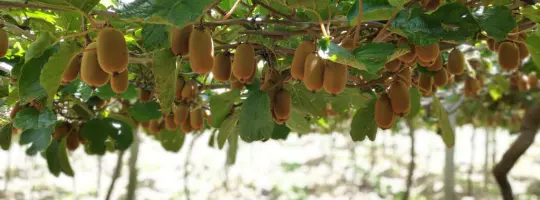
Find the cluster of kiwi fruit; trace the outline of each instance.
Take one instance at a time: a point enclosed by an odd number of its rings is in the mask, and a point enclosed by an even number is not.
[[[88,139],[86,139],[81,136],[79,126],[73,125],[72,123],[65,121],[58,123],[55,127],[55,129],[52,136],[54,140],[60,140],[65,137],[67,137],[66,142],[66,148],[71,151],[73,151],[77,149],[81,143],[86,143]]]
[[[100,30],[98,34],[97,42],[93,42],[87,45],[82,55],[82,58],[78,55],[71,58],[69,65],[62,75],[62,84],[67,84],[76,79],[79,74],[82,81],[93,87],[99,87],[104,85],[109,81],[113,91],[119,94],[124,92],[127,90],[129,82],[128,77],[129,73],[127,68],[128,64],[128,50],[124,36],[121,32],[111,27],[105,27]]]
[[[510,76],[510,84],[513,86],[517,87],[519,91],[527,91],[534,88],[537,88],[538,83],[538,79],[536,73],[537,72],[531,72],[527,75],[523,74],[520,72],[516,72]]]
[[[516,27],[508,35],[505,40],[501,41],[497,41],[491,38],[488,38],[487,41],[488,48],[492,51],[498,53],[498,61],[501,68],[506,71],[513,71],[519,68],[521,61],[529,56],[529,52],[528,48],[524,42],[527,37],[526,33],[519,33],[518,27]]]
[[[295,49],[293,60],[291,64],[291,76],[295,79],[303,82],[307,89],[314,92],[319,92],[323,87],[328,94],[336,95],[342,92],[346,86],[347,78],[347,66],[341,64],[326,60],[320,57],[316,51],[316,45],[311,41],[302,41],[299,46]]]
[[[214,46],[210,31],[202,26],[196,26],[192,24],[188,24],[181,28],[173,27],[171,31],[171,49],[174,54],[178,56],[189,56],[189,60],[190,66],[193,72],[200,74],[206,74],[212,71],[214,63]]]

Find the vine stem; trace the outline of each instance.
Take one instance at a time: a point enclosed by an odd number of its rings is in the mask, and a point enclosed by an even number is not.
[[[399,11],[399,9],[397,9],[392,15],[390,18],[379,32],[377,36],[374,38],[373,42],[380,42],[382,41],[391,34],[386,33],[386,31],[393,20]]]
[[[84,36],[92,32],[97,30],[95,29],[92,29],[82,32],[77,33],[64,36],[63,36],[60,38],[66,40],[68,39],[76,37]]]
[[[237,0],[233,5],[227,14],[225,16],[224,15],[222,19],[225,20],[229,18],[235,10],[236,9],[238,5],[241,0]]]
[[[22,29],[17,26],[7,22],[8,21],[2,20],[0,18],[0,24],[5,26],[7,28],[15,34],[13,35],[23,35],[27,37],[28,39],[32,40],[36,40],[36,36],[27,31],[26,31]],[[0,7],[1,9],[1,5]]]
[[[361,27],[363,12],[363,0],[358,0],[358,6],[359,10],[357,18],[357,22],[355,30],[355,34],[353,38],[353,47],[356,47],[356,45],[359,39],[360,27]]]

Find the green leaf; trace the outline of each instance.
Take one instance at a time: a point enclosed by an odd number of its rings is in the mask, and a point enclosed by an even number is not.
[[[405,4],[409,2],[411,0],[388,0],[389,4],[397,8],[402,8]]]
[[[512,11],[505,6],[494,6],[492,7],[485,7],[479,10],[483,11],[481,12],[477,11],[472,13],[475,19],[483,30],[486,31],[487,35],[499,41],[504,40],[512,29],[516,27],[517,24],[516,21],[512,15]]]
[[[537,23],[540,23],[540,10],[532,6],[526,6],[528,7],[524,7],[520,8],[521,12],[524,17],[528,18]]]
[[[40,81],[40,75],[42,68],[47,62],[50,56],[58,49],[53,47],[48,49],[39,57],[31,59],[26,61],[26,63],[22,66],[21,73],[18,83],[19,95],[22,101],[29,102],[35,99],[39,99],[47,96],[45,89],[41,86]]]
[[[106,118],[102,119],[93,119],[84,124],[81,130],[81,137],[88,139],[90,152],[93,154],[104,155],[106,148],[106,141],[109,136],[115,140],[114,145],[116,149],[123,150],[127,149],[133,140],[133,134],[132,129],[129,124],[120,120],[112,118]]]
[[[42,32],[37,39],[33,42],[32,43],[26,52],[25,57],[25,62],[28,62],[35,58],[41,57],[44,53],[56,40],[55,36],[49,32]]]
[[[54,33],[56,30],[55,26],[51,23],[43,19],[31,17],[26,20],[25,20],[24,24],[28,24],[28,25],[31,29],[32,30],[38,30],[46,32]]]
[[[227,155],[226,162],[228,166],[232,165],[236,162],[236,158],[238,147],[238,131],[234,131],[229,134],[228,139],[229,146],[227,150]]]
[[[171,131],[170,131],[166,129],[162,130],[159,135],[159,139],[163,148],[168,151],[173,152],[177,152],[180,150],[184,143],[185,139],[185,133],[184,133],[178,128],[177,130]]]
[[[372,98],[367,104],[366,107],[357,110],[352,120],[351,125],[351,129],[350,134],[353,141],[363,141],[367,135],[371,141],[374,141],[376,136],[377,131],[377,127],[374,114],[375,112],[375,106],[376,98]]]
[[[406,117],[408,118],[406,119],[411,119],[417,115],[420,110],[421,106],[420,102],[421,98],[420,92],[419,92],[418,88],[414,87],[410,87],[410,110]]]
[[[138,18],[142,19],[147,23],[168,23],[173,24],[177,27],[181,27],[185,24],[191,22],[196,21],[199,16],[201,16],[207,7],[215,2],[215,0],[199,0],[195,1],[191,0],[156,0],[152,1],[142,0],[136,0],[126,5],[122,5],[117,11],[121,18]]]
[[[47,93],[48,98],[47,101],[47,106],[51,107],[56,93],[61,84],[62,80],[62,74],[68,67],[72,58],[78,54],[81,48],[77,46],[75,42],[64,42],[60,44],[59,51],[53,54],[49,59],[41,71],[40,78],[40,83]]]
[[[433,23],[429,23],[427,17],[423,12],[421,8],[415,7],[414,8],[404,9],[398,12],[391,24],[391,30],[397,33],[401,33],[408,38],[408,40],[415,44],[422,45],[427,45],[438,42],[440,39],[440,35],[442,31]]]
[[[455,138],[454,131],[451,126],[449,121],[447,112],[446,111],[440,102],[438,98],[434,95],[433,96],[433,100],[432,109],[434,113],[434,115],[438,117],[438,122],[441,129],[442,133],[441,135],[444,142],[448,148],[450,148],[454,146],[455,142]]]
[[[390,4],[392,3],[398,5],[402,3],[407,3],[402,0],[395,0],[391,1],[383,0],[363,0],[362,11],[363,11],[362,16],[362,21],[374,21],[387,20],[391,17],[393,12],[397,9],[399,9],[394,6]],[[350,24],[352,25],[357,23],[357,19],[359,11],[358,0],[355,0],[355,3],[351,7],[347,14],[347,18]]]
[[[67,175],[72,177],[74,176],[74,172],[69,161],[67,150],[67,137],[64,137],[61,142],[59,147],[58,154],[58,160],[61,170]]]
[[[133,117],[136,120],[142,122],[150,121],[151,120],[160,118],[162,114],[159,110],[160,108],[158,103],[154,102],[137,102],[128,109],[128,111],[129,115]]]
[[[240,90],[236,89],[217,95],[212,95],[209,100],[210,110],[210,111],[212,115],[212,122],[211,126],[216,128],[221,126],[221,123],[225,120],[232,110],[231,110],[233,105],[235,101],[239,100],[240,96]]]
[[[285,125],[274,124],[274,127],[273,132],[271,138],[271,139],[278,140],[286,140],[288,136],[291,131],[292,130]]]
[[[176,58],[170,49],[164,49],[159,51],[154,54],[154,61],[153,72],[155,79],[155,86],[157,97],[160,103],[162,113],[171,113],[171,107],[174,101],[174,96],[176,84],[177,75],[176,62]]]
[[[18,112],[14,119],[14,126],[23,130],[45,128],[50,126],[56,123],[56,119],[57,119],[55,114],[52,110],[48,109],[43,109],[40,113],[40,111],[33,107],[23,109]]]
[[[291,95],[291,100],[293,108],[299,111],[304,114],[309,114],[315,116],[322,117],[326,115],[326,103],[322,94],[320,93],[314,93],[310,91],[305,88],[304,84],[296,84],[292,86],[287,88]]]
[[[346,88],[339,94],[334,96],[327,93],[323,93],[325,94],[325,101],[331,104],[333,110],[342,113],[348,110],[351,106],[355,108],[361,108],[365,107],[365,105],[370,98],[370,96],[366,94],[361,93],[358,89],[352,88]]]
[[[436,11],[429,15],[429,19],[428,23],[435,23],[432,25],[436,25],[437,29],[441,30],[441,38],[447,40],[464,41],[478,33],[480,28],[478,24],[467,7],[464,4],[456,2],[457,3],[450,3],[440,6]]]
[[[56,24],[67,32],[75,32],[80,31],[81,23],[81,17],[82,15],[78,13],[64,12],[58,12],[57,15],[58,15],[58,19],[56,20]]]
[[[375,74],[380,68],[384,66],[385,63],[391,59],[393,54],[398,50],[394,44],[390,43],[370,43],[365,45],[354,50],[354,54],[356,59],[366,67],[368,72]]]
[[[243,103],[239,118],[239,130],[241,139],[247,142],[252,142],[270,138],[273,130],[273,124],[272,115],[270,111],[270,100],[269,95],[260,91],[252,91],[247,98]]]
[[[231,134],[236,133],[237,136],[239,130],[238,126],[239,116],[239,112],[234,112],[233,114],[224,120],[219,129],[219,132],[217,137],[218,145],[218,149],[222,149],[227,139]]]
[[[311,132],[310,124],[308,122],[304,117],[304,116],[297,111],[295,110],[291,110],[289,119],[286,123],[286,126],[290,128],[291,130],[292,131],[301,134],[305,134]]]
[[[166,25],[158,24],[145,24],[142,29],[142,37],[144,38],[143,43],[143,47],[147,49],[166,48],[170,47],[168,32],[166,29]]]
[[[528,49],[532,59],[536,65],[537,70],[540,70],[540,66],[536,63],[540,63],[540,34],[537,33],[537,34],[530,35],[525,41],[525,43]]]
[[[42,3],[47,4],[62,6],[74,7],[83,11],[84,12],[88,12],[92,10],[100,1],[98,0],[30,0],[30,2],[38,2]]]
[[[130,85],[129,83],[128,88],[125,92],[120,95],[122,98],[127,99],[129,100],[134,99],[136,98],[138,94],[137,87],[135,85],[131,84]]]
[[[52,134],[54,131],[54,126],[48,126],[50,127],[34,129],[30,129],[23,131],[20,137],[19,143],[22,145],[31,144],[31,146],[27,149],[26,153],[29,155],[34,155],[38,153],[40,151],[44,150],[48,147],[50,142],[51,142]]]
[[[45,152],[45,155],[48,166],[49,171],[55,176],[57,177],[60,175],[61,171],[61,169],[58,158],[59,153],[59,145],[58,141],[54,140],[53,140],[48,147]]]
[[[7,150],[9,149],[11,144],[12,130],[12,123],[9,123],[0,128],[0,148],[4,149],[2,150]]]
[[[0,77],[0,98],[1,98],[9,96],[9,89],[10,79],[7,77]]]
[[[323,58],[331,61],[349,66],[362,70],[366,70],[366,67],[358,60],[355,57],[352,53],[338,45],[332,42],[327,45],[328,46],[323,46],[319,45],[320,50],[319,48],[318,54]]]
[[[108,100],[112,98],[113,97],[117,96],[116,92],[113,91],[111,85],[110,87],[110,83],[109,83],[95,89],[95,95],[99,97],[100,99],[104,100]]]

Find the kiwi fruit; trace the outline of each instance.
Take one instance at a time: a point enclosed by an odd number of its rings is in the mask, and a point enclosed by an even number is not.
[[[67,122],[63,122],[59,124],[55,127],[55,129],[53,133],[53,139],[58,139],[64,136],[68,135],[70,127],[70,124]]]
[[[149,123],[149,127],[148,129],[151,134],[156,134],[160,132],[161,130],[161,125],[159,120],[157,119],[152,119]]]
[[[195,108],[197,109],[192,110],[189,115],[189,119],[190,119],[189,123],[190,125],[193,130],[201,130],[203,127],[203,119],[202,110],[199,108]]]
[[[185,81],[183,77],[182,76],[178,76],[176,80],[175,89],[175,101],[181,101],[182,99],[182,93],[185,83]]]
[[[19,111],[23,109],[22,105],[21,107],[19,103],[20,102],[16,102],[12,109],[10,113],[10,119],[12,119],[13,120],[16,116]]]
[[[191,133],[189,132],[193,131],[193,129],[190,124],[191,119],[190,121],[191,116],[188,116],[187,120],[187,124],[186,122],[185,124],[181,126],[181,130],[185,133]]]
[[[255,62],[255,52],[253,47],[249,44],[241,44],[237,46],[235,55],[234,56],[234,60],[232,64],[232,73],[238,80],[243,81],[248,79],[252,75],[256,65]]]
[[[525,91],[529,90],[528,83],[528,81],[527,81],[525,76],[523,76],[518,79],[517,84],[519,91]]]
[[[79,56],[74,56],[70,61],[70,62],[66,70],[63,72],[62,77],[62,81],[67,83],[71,82],[76,79],[79,73],[81,66],[81,61]]]
[[[110,76],[107,72],[103,71],[103,70],[98,61],[98,54],[96,50],[92,50],[97,48],[97,43],[93,42],[86,47],[86,51],[84,51],[81,63],[81,67],[80,72],[81,80],[87,84],[93,87],[99,87],[105,85],[109,80]]]
[[[66,142],[66,146],[68,150],[73,151],[77,149],[79,147],[80,143],[80,133],[77,131],[72,131],[67,137]]]
[[[418,59],[424,62],[432,62],[436,60],[439,55],[440,52],[438,43],[434,43],[430,45],[415,45],[415,51]]]
[[[398,47],[404,45],[408,45],[410,51],[407,53],[398,57],[399,60],[405,63],[409,63],[413,62],[416,58],[415,46],[409,44],[408,40],[404,38],[400,38],[397,43],[397,45]]]
[[[375,109],[375,119],[377,124],[379,128],[384,129],[390,129],[394,125],[395,119],[396,117],[394,112],[393,111],[390,101],[390,99],[387,94],[383,94],[379,96],[380,97],[376,100]]]
[[[519,26],[516,26],[515,28],[511,30],[511,31],[507,36],[506,38],[509,40],[514,40],[512,41],[518,40],[519,36],[519,34],[515,34],[519,32]]]
[[[107,105],[108,101],[106,100],[105,100],[98,98],[98,100],[96,104],[95,105],[97,109],[100,109]]]
[[[538,83],[538,79],[536,75],[536,72],[532,72],[528,74],[528,83],[531,88],[536,88]]]
[[[410,97],[409,86],[403,81],[393,81],[390,86],[388,90],[388,96],[390,99],[392,109],[394,113],[400,114],[404,114],[410,111]]]
[[[438,56],[434,63],[426,69],[428,69],[430,71],[439,71],[443,66],[443,61],[442,56]]]
[[[323,86],[324,72],[326,64],[326,61],[321,58],[315,53],[310,53],[306,59],[304,73],[304,83],[307,89],[315,92],[321,90]]]
[[[175,116],[174,114],[170,114],[164,117],[165,123],[165,128],[170,131],[176,130],[177,124],[176,126],[175,120]]]
[[[8,46],[9,40],[7,33],[2,29],[0,29],[0,58],[4,57],[8,50]]]
[[[447,83],[446,85],[450,85],[454,82],[454,78],[451,74],[447,73],[448,74]]]
[[[171,49],[174,54],[178,56],[183,56],[188,55],[189,49],[189,45],[190,35],[193,29],[193,25],[191,24],[183,27],[179,29],[175,27],[172,28],[171,33]]]
[[[435,63],[435,59],[434,61],[427,62],[420,60],[418,60],[417,63],[421,66],[428,68],[429,67]]]
[[[428,4],[423,5],[426,10],[428,11],[432,11],[437,9],[442,2],[442,0],[430,0],[426,3]]]
[[[118,74],[112,74],[110,82],[112,90],[118,94],[124,93],[127,89],[129,85],[129,73],[127,69],[126,70]]]
[[[464,94],[467,96],[476,96],[480,88],[478,81],[475,79],[470,77],[466,79],[464,85]]]
[[[311,41],[302,41],[296,49],[294,53],[293,59],[291,65],[291,76],[295,79],[299,80],[303,80],[304,74],[305,63],[308,56],[312,53],[316,51],[316,47],[314,43]]]
[[[518,68],[520,64],[520,55],[518,46],[512,42],[503,42],[499,47],[498,60],[501,68],[507,71],[510,71]]]
[[[327,65],[325,70],[324,71],[323,87],[329,94],[336,95],[342,92],[346,86],[347,76],[347,66],[338,63],[332,62],[327,62]]]
[[[214,65],[212,71],[214,79],[215,79],[222,82],[229,80],[229,79],[231,75],[231,60],[230,56],[228,52],[224,53],[221,53],[215,56]]]
[[[290,117],[291,99],[290,93],[286,90],[283,89],[277,92],[276,92],[274,100],[275,101],[273,109],[274,114],[276,118],[281,119],[287,119]]]
[[[192,31],[190,35],[189,42],[189,60],[192,71],[201,74],[206,74],[212,71],[214,59],[214,48],[213,41],[211,35],[209,31],[203,28],[195,27]]]
[[[141,103],[142,102],[146,102],[150,101],[152,96],[152,92],[144,89],[143,88],[139,88],[138,93],[138,97]]]
[[[450,52],[449,56],[448,54],[447,67],[448,73],[455,75],[460,75],[463,73],[465,66],[465,57],[464,55],[459,49],[455,48]]]
[[[472,68],[476,70],[480,69],[482,66],[482,64],[480,60],[475,58],[471,59],[467,60],[467,61]]]
[[[276,70],[269,70],[269,71],[264,73],[264,80],[263,84],[261,84],[260,90],[267,92],[271,90],[276,88],[276,85],[280,82],[281,78],[279,72]]]
[[[486,40],[487,45],[489,50],[494,51],[495,51],[495,40],[491,38],[490,38]]]
[[[347,37],[349,38],[344,39],[340,45],[343,48],[349,51],[353,51],[356,47],[356,44],[354,43],[354,39],[350,37]]]
[[[403,80],[410,87],[412,81],[412,77],[411,70],[409,67],[406,67],[400,71],[397,75],[397,77],[399,80]]]
[[[183,88],[182,91],[182,99],[188,101],[193,99],[197,97],[198,93],[198,85],[196,81],[194,80],[190,80],[185,83]]]
[[[425,73],[420,73],[418,80],[418,88],[422,91],[426,93],[431,93],[432,86],[434,82],[433,77]]]
[[[399,59],[395,59],[393,60],[388,62],[384,65],[384,69],[389,72],[394,72],[398,71],[401,66],[401,61]]]
[[[242,81],[245,84],[252,84],[252,83],[255,78],[257,74],[257,70],[258,71],[256,66],[255,66],[252,73],[249,77],[249,78]]]
[[[447,84],[448,82],[448,74],[445,68],[442,68],[438,71],[437,71],[433,77],[433,82],[435,86],[440,87],[441,87]]]
[[[146,129],[150,128],[149,127],[150,122],[148,121],[144,121],[146,122],[141,122],[141,126]]]
[[[100,30],[98,34],[97,45],[97,55],[100,67],[106,72],[111,74],[123,72],[127,69],[128,61],[128,50],[124,36],[121,32],[111,27],[107,27]]]
[[[244,87],[245,85],[241,82],[237,80],[238,81],[232,81],[230,87],[230,89],[236,89],[240,90],[244,89]]]
[[[516,43],[518,47],[519,51],[519,56],[521,60],[522,60],[528,57],[529,55],[529,51],[527,46],[525,45],[527,44],[521,43]]]
[[[187,104],[181,103],[177,105],[174,115],[174,121],[176,125],[180,126],[184,125],[187,121],[187,120],[189,113],[189,107]]]

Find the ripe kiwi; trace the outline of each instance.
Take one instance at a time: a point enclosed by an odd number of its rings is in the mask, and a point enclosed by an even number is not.
[[[415,45],[415,51],[418,59],[424,62],[431,62],[435,61],[439,55],[440,52],[438,43],[434,43],[430,45]]]
[[[316,50],[316,47],[314,43],[310,41],[302,41],[296,49],[294,53],[293,62],[292,60],[290,72],[291,70],[291,76],[295,79],[299,80],[303,80],[304,74],[305,63],[308,56],[309,55]]]
[[[106,105],[107,105],[108,101],[106,100],[102,100],[104,99],[96,98],[98,99],[96,104],[95,105],[97,109],[101,109],[102,108]]]
[[[203,127],[203,119],[202,110],[199,108],[195,108],[197,109],[192,110],[189,115],[190,123],[189,123],[192,129],[195,130],[201,130]]]
[[[141,122],[141,126],[146,129],[150,128],[149,127],[150,122],[148,121],[144,121],[146,122]]]
[[[175,88],[175,101],[181,101],[182,99],[182,93],[185,83],[185,81],[183,77],[182,76],[178,76],[176,81]]]
[[[329,94],[336,95],[342,92],[346,86],[347,76],[347,66],[338,63],[332,62],[328,62],[325,70],[324,71],[323,87]]]
[[[171,30],[171,49],[174,54],[178,56],[184,56],[188,54],[189,50],[189,43],[190,35],[193,29],[193,25],[192,24],[184,26],[180,29],[179,29],[175,27]]]
[[[526,76],[521,76],[518,80],[517,84],[519,91],[527,91],[529,89],[528,85],[528,81],[526,80]]]
[[[150,101],[150,100],[152,96],[152,92],[144,89],[143,88],[139,88],[138,95],[140,102],[146,102]]]
[[[255,52],[253,47],[249,44],[241,44],[236,48],[236,52],[234,56],[234,60],[232,64],[232,73],[238,80],[243,81],[248,79],[252,75],[256,65],[255,62]]]
[[[179,126],[183,126],[187,121],[189,113],[189,107],[187,104],[181,103],[179,104],[178,104],[174,114],[174,123]]]
[[[10,119],[14,119],[19,111],[24,108],[21,106],[20,106],[19,102],[16,102],[10,113]]]
[[[4,57],[8,50],[8,44],[9,39],[7,33],[2,29],[0,29],[0,58]]]
[[[190,133],[193,129],[190,124],[191,119],[190,121],[191,116],[188,116],[187,121],[186,123],[181,126],[181,130],[185,133]]]
[[[67,135],[69,131],[70,127],[70,126],[69,122],[63,122],[59,124],[55,127],[55,129],[53,133],[53,139],[57,139],[59,138]]]
[[[393,112],[397,114],[403,114],[409,112],[410,108],[410,97],[409,86],[403,81],[393,81],[390,86],[388,90],[388,96],[390,99]]]
[[[432,86],[434,82],[433,77],[425,73],[420,73],[418,80],[418,88],[422,91],[426,93],[430,93],[432,88]]]
[[[394,124],[396,116],[392,109],[391,102],[390,104],[390,99],[387,94],[383,94],[379,96],[380,97],[376,100],[375,109],[375,119],[378,126],[382,129],[387,129],[391,128]]]
[[[408,45],[410,51],[407,53],[398,57],[399,60],[405,63],[409,63],[413,62],[416,58],[415,46],[409,44],[408,40],[404,38],[400,38],[397,43],[397,45],[398,47],[402,45]]]
[[[224,53],[221,53],[215,56],[214,65],[212,71],[214,78],[215,79],[223,82],[229,80],[229,79],[231,75],[231,60],[230,56],[228,52]]]
[[[432,11],[437,9],[442,2],[442,0],[429,0],[427,4],[423,6],[425,7],[424,8],[428,11]]]
[[[81,80],[87,84],[93,87],[99,87],[105,85],[109,80],[110,75],[101,68],[98,59],[98,54],[96,49],[97,47],[97,43],[93,42],[86,47],[86,51],[84,51],[81,63],[81,67],[80,72]]]
[[[519,51],[519,56],[521,60],[522,60],[528,57],[529,55],[529,51],[527,46],[525,45],[527,44],[521,43],[516,43],[518,47]]]
[[[528,83],[531,88],[536,88],[538,83],[538,79],[536,75],[536,72],[532,72],[528,74]]]
[[[434,64],[435,63],[435,59],[434,61],[426,62],[418,59],[417,63],[422,66],[426,68],[427,68]]]
[[[196,81],[194,80],[190,80],[185,83],[183,88],[182,91],[182,99],[188,101],[193,99],[197,97],[198,93],[198,85]]]
[[[448,80],[448,74],[445,68],[442,68],[438,71],[437,71],[433,77],[434,83],[435,86],[440,87],[441,87],[447,84]]]
[[[475,58],[471,58],[473,59],[468,59],[467,61],[472,68],[476,70],[481,68],[482,66],[482,64],[480,60]]]
[[[77,131],[73,131],[67,136],[66,145],[67,149],[71,151],[73,151],[77,149],[80,143],[80,133]]]
[[[412,77],[411,70],[409,67],[406,67],[400,71],[397,75],[397,78],[400,80],[404,81],[410,87],[412,81]]]
[[[511,32],[507,35],[507,39],[510,40],[514,40],[512,41],[518,40],[519,36],[519,34],[515,34],[519,32],[519,26],[516,26],[515,28],[511,30]]]
[[[230,87],[230,89],[236,89],[240,90],[244,89],[244,87],[245,85],[241,82],[237,80],[238,81],[232,81]]]
[[[495,40],[491,38],[490,38],[486,40],[487,45],[489,50],[494,51],[495,51]]]
[[[192,31],[190,35],[189,42],[189,60],[191,68],[193,71],[199,74],[206,74],[211,71],[212,71],[214,59],[214,48],[213,41],[211,35],[209,31],[203,28],[195,27]]]
[[[306,59],[305,67],[304,72],[304,83],[307,89],[314,92],[318,91],[323,87],[324,73],[325,68],[326,64],[326,61],[321,58],[315,53],[310,53]]]
[[[149,124],[149,128],[148,129],[151,134],[156,134],[160,132],[161,131],[161,127],[160,120],[158,119],[152,119]]]
[[[459,75],[463,73],[465,66],[465,57],[464,55],[459,49],[455,48],[450,52],[449,56],[448,54],[447,67],[448,73],[455,75]]]
[[[290,117],[291,99],[290,93],[286,90],[283,89],[277,92],[276,92],[274,100],[275,102],[273,107],[273,111],[276,118],[281,119],[287,119]]]
[[[271,90],[276,88],[275,86],[280,82],[281,78],[281,77],[278,71],[276,70],[270,70],[266,72],[264,72],[264,81],[260,88],[260,90],[267,92]]]
[[[257,74],[257,70],[258,72],[256,65],[255,66],[252,73],[249,77],[248,79],[241,81],[245,84],[252,84],[252,83],[255,78]]]
[[[104,71],[111,74],[123,72],[127,69],[128,61],[128,50],[124,36],[121,32],[115,29],[110,27],[105,28],[101,29],[98,35],[97,48],[97,55],[99,64]]]
[[[389,72],[396,72],[401,66],[401,61],[398,59],[394,59],[394,60],[387,62],[384,66],[385,70]]]
[[[356,45],[354,42],[354,38],[350,37],[349,37],[345,39],[344,39],[340,45],[343,48],[349,51],[353,51],[355,49]]]
[[[127,89],[129,85],[129,73],[127,69],[126,70],[118,74],[115,74],[111,76],[111,78],[110,82],[112,90],[118,94],[124,93]]]
[[[442,56],[438,56],[434,63],[426,69],[428,69],[430,71],[439,71],[442,67],[443,69],[443,61]]]
[[[176,126],[175,120],[175,116],[174,114],[170,114],[165,117],[164,116],[165,124],[165,128],[170,131],[176,130],[177,124]]]
[[[76,79],[79,73],[81,65],[81,61],[79,56],[74,56],[70,61],[69,65],[62,75],[62,81],[68,83]]]
[[[501,68],[508,71],[513,70],[518,68],[520,64],[520,60],[519,49],[517,45],[512,42],[504,42],[500,45],[499,49],[498,60]]]

